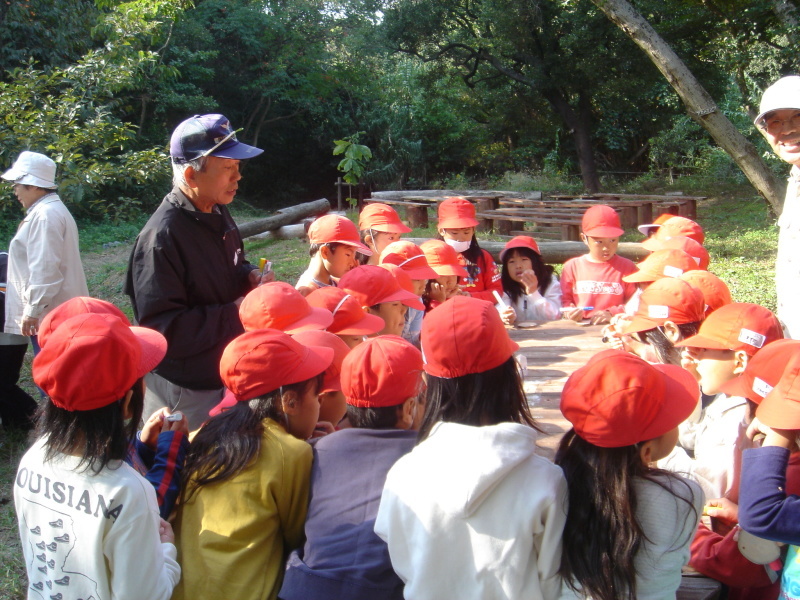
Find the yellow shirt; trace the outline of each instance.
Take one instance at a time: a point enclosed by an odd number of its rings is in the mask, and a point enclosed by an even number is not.
[[[183,575],[173,595],[172,600],[274,600],[281,586],[287,554],[302,543],[309,491],[312,451],[307,443],[293,437],[272,419],[265,419],[260,452],[254,462],[233,478],[217,484],[203,486],[180,508],[175,521],[176,544]]]

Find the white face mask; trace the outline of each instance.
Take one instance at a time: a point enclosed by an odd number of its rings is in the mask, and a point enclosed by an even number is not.
[[[460,253],[464,252],[469,249],[472,240],[468,241],[460,241],[449,239],[445,239],[444,241],[457,252]]]

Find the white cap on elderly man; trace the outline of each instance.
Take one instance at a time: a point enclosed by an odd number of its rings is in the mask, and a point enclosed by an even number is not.
[[[757,125],[769,113],[776,110],[787,109],[795,109],[800,110],[800,76],[794,75],[781,78],[766,89],[762,97],[759,109],[759,113],[753,122]]]
[[[37,187],[48,189],[56,188],[55,178],[56,172],[56,163],[45,155],[39,153],[28,151],[23,151],[9,170],[2,174],[2,178],[19,184],[36,186]]]

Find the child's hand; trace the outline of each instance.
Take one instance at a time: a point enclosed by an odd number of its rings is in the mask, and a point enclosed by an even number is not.
[[[534,293],[538,290],[538,279],[535,274],[532,270],[527,270],[522,273],[520,277],[522,285],[525,287],[525,291],[528,296]]]
[[[700,381],[700,376],[697,370],[698,358],[696,351],[692,348],[684,347],[681,353],[681,366],[690,373],[691,373],[698,382]]]
[[[703,514],[715,518],[719,519],[725,523],[732,526],[738,523],[738,505],[726,498],[709,499],[706,503],[703,510]]]
[[[575,307],[565,307],[573,310],[565,310],[562,312],[563,318],[577,322],[582,320],[584,312],[582,309]]]
[[[323,437],[330,434],[335,432],[336,430],[333,424],[327,421],[319,421],[315,427],[314,431],[312,432],[311,439],[316,438]]]
[[[140,434],[140,441],[155,451],[157,446],[157,439],[164,426],[164,417],[170,413],[169,409],[165,407],[153,413],[144,424]]]
[[[179,411],[172,413],[166,413],[163,424],[162,432],[167,431],[178,431],[183,433],[188,436],[189,432],[188,420],[184,414]],[[166,418],[171,415],[173,419]],[[176,419],[175,417],[180,417]]]
[[[164,519],[160,519],[159,531],[160,541],[163,543],[174,543],[175,537],[171,524]]]
[[[619,333],[613,325],[607,325],[602,331],[602,341],[613,349],[620,350],[626,350],[623,341],[623,334]]]
[[[446,289],[443,285],[435,281],[430,284],[429,296],[432,301],[439,303],[443,303],[448,298]]]
[[[590,318],[590,322],[592,325],[596,325],[609,323],[612,316],[610,312],[606,311],[596,311]]]
[[[507,306],[500,314],[500,315],[505,325],[513,325],[517,317],[515,309],[511,306]]]
[[[773,446],[782,447],[788,449],[792,448],[795,443],[797,432],[790,430],[784,430],[774,429],[762,423],[756,416],[747,428],[746,433],[747,437],[755,441],[761,436],[763,436],[762,446]]]
[[[447,297],[448,299],[459,295],[469,297],[470,295],[469,293],[464,290],[461,286],[458,286],[452,290],[451,293],[449,293]]]

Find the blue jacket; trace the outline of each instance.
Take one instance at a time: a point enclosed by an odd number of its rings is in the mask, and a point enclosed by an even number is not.
[[[416,432],[403,430],[381,430],[353,428],[341,430],[315,441],[311,482],[311,496],[305,528],[306,542],[303,548],[291,554],[282,588],[278,596],[284,600],[340,600],[402,600],[404,584],[392,569],[386,544],[375,534],[373,529],[387,473],[397,459],[410,451],[415,444]]]

